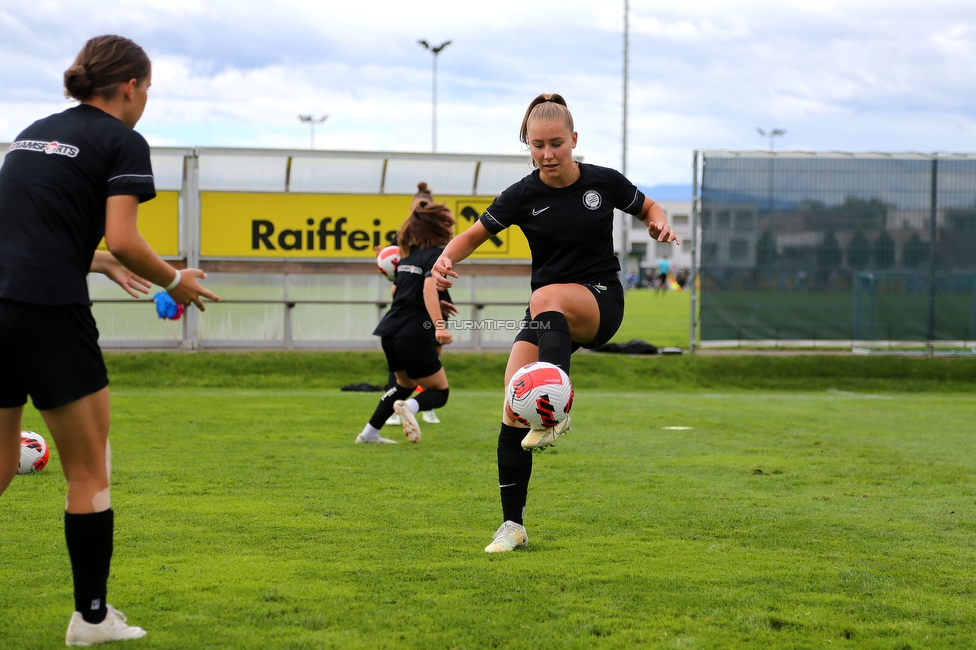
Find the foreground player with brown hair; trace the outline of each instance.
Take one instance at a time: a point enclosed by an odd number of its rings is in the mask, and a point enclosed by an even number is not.
[[[137,230],[138,205],[155,196],[149,145],[134,129],[144,111],[151,82],[151,63],[145,52],[131,40],[113,35],[90,39],[64,75],[65,95],[80,101],[79,105],[35,122],[16,137],[0,169],[0,369],[0,493],[9,485],[18,467],[22,414],[28,395],[41,413],[56,444],[67,483],[65,535],[72,568],[75,606],[66,635],[67,645],[86,645],[145,636],[143,628],[127,625],[125,616],[107,603],[107,583],[113,550],[114,515],[110,499],[111,454],[108,442],[110,411],[107,375],[90,306],[86,277],[90,270],[105,273],[133,295],[149,290],[147,280],[165,288],[176,302],[204,309],[202,298],[219,299],[197,282],[205,275],[198,269],[175,270],[151,250]],[[103,236],[112,255],[95,251]]]

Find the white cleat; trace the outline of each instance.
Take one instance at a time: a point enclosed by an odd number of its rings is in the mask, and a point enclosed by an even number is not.
[[[436,414],[435,410],[431,409],[430,411],[421,411],[422,418],[424,422],[434,424],[441,422]]]
[[[416,443],[420,441],[421,437],[421,430],[414,414],[403,400],[397,400],[393,405],[395,413],[400,417],[404,433],[409,442]]]
[[[72,615],[66,634],[66,646],[86,646],[120,640],[138,639],[146,636],[146,631],[140,627],[126,625],[127,617],[110,605],[107,605],[107,616],[100,624],[92,624],[85,621],[80,613],[76,611]]]
[[[386,420],[385,425],[392,426],[400,426],[401,422],[400,417],[394,413]]]
[[[541,451],[556,444],[556,439],[561,435],[563,435],[571,430],[571,419],[569,415],[555,427],[541,429],[530,429],[522,441],[521,445],[523,449],[531,451]]]
[[[364,437],[362,433],[359,433],[355,441],[356,443],[379,444],[397,444],[397,442],[393,440],[377,435],[376,439],[368,438]]]
[[[528,543],[527,533],[523,525],[510,521],[505,521],[497,530],[493,538],[492,543],[485,548],[485,553],[494,553],[509,552],[519,548],[524,548]]]

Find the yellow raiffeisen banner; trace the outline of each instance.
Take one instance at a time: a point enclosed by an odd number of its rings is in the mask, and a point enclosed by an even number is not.
[[[156,254],[165,257],[175,257],[179,255],[179,191],[158,191],[155,198],[139,205],[138,226],[140,233]],[[100,250],[108,250],[103,239],[98,248]]]
[[[374,246],[387,246],[409,213],[411,195],[301,194],[201,192],[200,257],[266,258],[374,258]],[[472,255],[479,259],[530,259],[527,240],[518,228],[509,228],[487,242]],[[438,195],[436,199],[452,208],[457,221],[457,232],[462,232],[475,223],[493,199],[485,197],[447,196]]]

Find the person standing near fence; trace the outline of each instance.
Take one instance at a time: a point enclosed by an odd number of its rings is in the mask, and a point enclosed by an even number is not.
[[[507,227],[518,225],[528,240],[532,259],[531,294],[520,332],[516,335],[505,373],[506,387],[516,371],[532,361],[552,362],[569,374],[571,353],[580,347],[595,348],[609,341],[622,321],[624,300],[612,238],[615,208],[638,217],[657,241],[680,243],[660,206],[646,197],[618,171],[574,161],[573,153],[578,137],[566,102],[559,94],[540,95],[531,101],[521,124],[520,139],[528,148],[537,169],[501,193],[476,223],[449,243],[431,271],[439,288],[449,288],[458,275],[453,266],[471,255],[477,247]],[[498,478],[504,520],[485,552],[505,552],[526,546],[528,540],[523,519],[532,464],[531,450],[548,448],[569,428],[569,418],[558,427],[540,430],[525,429],[504,412],[497,447]]]
[[[657,272],[656,288],[657,292],[666,292],[669,288],[669,274],[671,270],[671,265],[670,261],[667,257],[662,255],[656,262]]]
[[[452,342],[452,337],[445,325],[437,289],[430,275],[431,266],[454,235],[454,219],[449,209],[441,204],[419,201],[418,206],[400,228],[397,239],[400,250],[400,260],[397,266],[393,303],[374,331],[374,335],[380,336],[389,371],[395,374],[396,383],[385,392],[370,419],[356,438],[356,443],[396,444],[392,440],[379,435],[380,430],[392,413],[397,413],[408,441],[415,443],[421,440],[421,431],[415,413],[442,407],[448,401],[449,389],[447,377],[439,357],[438,347]],[[425,390],[415,398],[409,398],[419,385]]]
[[[110,497],[111,453],[108,442],[110,411],[107,375],[90,306],[86,277],[89,271],[103,272],[133,295],[148,290],[148,280],[165,288],[176,302],[204,309],[201,298],[220,299],[197,282],[206,275],[198,269],[175,270],[151,250],[137,229],[138,205],[156,196],[147,141],[133,129],[144,111],[151,81],[151,63],[145,52],[131,40],[117,36],[99,36],[88,41],[64,76],[65,94],[81,104],[35,122],[15,138],[0,170],[0,369],[0,494],[8,487],[17,471],[23,408],[29,395],[41,413],[57,447],[67,483],[65,535],[72,568],[75,606],[66,634],[67,645],[86,645],[145,636],[143,628],[127,625],[126,617],[106,601],[115,523]],[[103,235],[111,254],[95,252]]]

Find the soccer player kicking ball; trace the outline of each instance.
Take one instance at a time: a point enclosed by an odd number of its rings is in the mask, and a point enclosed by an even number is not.
[[[416,413],[443,407],[448,400],[449,388],[447,377],[438,354],[438,346],[452,343],[452,336],[445,326],[438,292],[430,275],[431,267],[453,235],[454,219],[449,209],[441,204],[421,201],[401,227],[397,239],[400,251],[391,307],[374,330],[374,335],[380,336],[389,371],[395,374],[395,384],[383,395],[370,419],[356,438],[355,443],[396,444],[393,440],[380,436],[380,430],[392,413],[397,414],[408,442],[416,443],[422,438]],[[410,397],[419,384],[425,390],[415,398]]]
[[[532,100],[522,121],[520,139],[529,148],[536,170],[502,192],[474,225],[451,241],[431,270],[439,289],[449,288],[458,275],[453,266],[468,257],[476,248],[503,229],[517,224],[528,240],[532,257],[531,294],[521,329],[514,342],[505,373],[505,386],[521,367],[536,360],[555,364],[569,374],[571,353],[580,347],[595,348],[611,340],[623,318],[624,296],[618,277],[620,267],[612,249],[613,214],[615,207],[639,218],[657,241],[680,244],[660,206],[645,196],[618,171],[572,160],[578,136],[564,98],[557,94],[543,94]],[[499,484],[504,520],[485,552],[505,552],[526,546],[528,540],[523,519],[532,464],[532,452],[555,444],[557,437],[570,429],[569,417],[558,427],[530,431],[503,412],[497,450]]]
[[[108,442],[110,415],[108,380],[90,307],[86,276],[89,271],[105,273],[135,297],[148,291],[150,281],[165,288],[176,303],[204,308],[201,298],[219,299],[198,284],[204,273],[197,269],[175,270],[153,253],[137,229],[138,204],[155,196],[149,145],[133,128],[143,114],[151,81],[151,64],[143,49],[131,41],[117,36],[104,36],[90,39],[64,76],[66,95],[80,101],[80,105],[38,121],[18,135],[0,167],[0,461],[0,494],[10,485],[19,463],[22,412],[29,394],[56,442],[67,485],[65,534],[73,575],[75,609],[66,632],[66,644],[83,646],[145,636],[143,628],[128,625],[125,616],[106,602],[107,584],[113,550],[114,516],[110,501],[111,454]],[[95,251],[103,236],[112,255]]]

